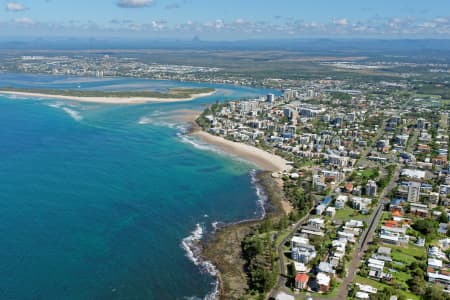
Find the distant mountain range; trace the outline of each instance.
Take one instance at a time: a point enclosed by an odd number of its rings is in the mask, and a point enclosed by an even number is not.
[[[81,49],[85,50],[94,49],[170,49],[175,50],[179,49],[190,50],[246,50],[299,51],[312,54],[322,54],[326,53],[333,54],[346,53],[344,54],[365,52],[380,53],[392,52],[392,54],[411,53],[422,53],[423,51],[444,52],[450,52],[450,39],[296,39],[262,40],[216,41],[202,41],[197,36],[190,40],[156,39],[126,39],[104,38],[6,38],[0,39],[0,49],[31,50],[74,50]]]

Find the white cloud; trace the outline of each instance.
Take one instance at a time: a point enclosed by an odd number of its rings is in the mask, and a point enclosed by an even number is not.
[[[346,26],[350,23],[349,22],[347,19],[343,18],[341,19],[335,19],[333,22],[333,24],[340,26]]]
[[[450,19],[449,18],[439,17],[440,18],[435,18],[433,21],[437,23],[449,23]]]
[[[124,8],[139,8],[148,6],[154,3],[156,1],[154,0],[119,0],[117,3],[118,6]]]
[[[17,18],[13,21],[17,24],[26,25],[31,25],[35,24],[35,21],[33,19],[26,17],[22,17],[24,18]]]
[[[163,30],[165,25],[163,25],[167,22],[163,21],[159,21],[153,20],[150,25],[151,25],[151,28],[155,31]]]
[[[215,22],[215,28],[218,29],[222,29],[224,27],[224,23],[223,20],[219,19],[216,19]]]
[[[435,37],[450,38],[450,17],[444,17],[425,18],[418,20],[409,17],[395,18],[382,18],[362,20],[336,19],[331,19],[321,22],[296,19],[258,21],[258,20],[240,18],[229,20],[218,18],[200,22],[192,19],[182,23],[169,22],[163,19],[151,20],[145,23],[124,19],[115,19],[105,23],[96,23],[83,21],[77,22],[68,21],[60,22],[49,22],[35,21],[29,18],[18,18],[7,21],[5,26],[12,28],[21,28],[25,30],[39,30],[53,32],[57,29],[61,31],[76,32],[93,32],[112,34],[126,34],[130,33],[138,35],[152,34],[157,32],[162,36],[178,36],[197,35],[217,37],[221,36],[228,37],[288,37],[293,35],[311,37],[333,36],[339,37]],[[155,0],[149,2],[145,3],[155,3]]]
[[[18,12],[27,10],[28,8],[22,4],[13,2],[8,2],[6,5],[6,10],[12,12]]]
[[[436,23],[432,22],[425,22],[420,24],[417,26],[424,28],[435,28],[437,26]]]

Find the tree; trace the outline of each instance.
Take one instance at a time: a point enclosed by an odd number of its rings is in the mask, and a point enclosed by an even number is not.
[[[408,279],[408,284],[410,289],[414,294],[422,296],[425,295],[426,291],[426,283],[423,277],[415,275],[409,281]]]
[[[261,233],[265,233],[269,232],[273,230],[273,226],[272,221],[270,218],[266,218],[263,222],[260,227],[260,231]]]
[[[439,222],[442,223],[448,223],[448,214],[446,212],[442,212],[440,216],[439,217]]]
[[[442,292],[441,288],[439,286],[435,285],[434,285],[427,288],[424,296],[423,297],[424,299],[435,300],[446,300],[450,299],[450,296],[447,294]]]
[[[426,236],[431,234],[435,233],[438,226],[438,224],[433,220],[426,218],[428,219],[420,219],[416,220],[414,224],[412,226],[413,228],[421,233]]]

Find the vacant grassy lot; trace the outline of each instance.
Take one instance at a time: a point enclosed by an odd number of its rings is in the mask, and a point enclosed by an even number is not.
[[[355,278],[355,282],[357,283],[369,285],[374,287],[378,289],[378,290],[382,290],[387,287],[389,287],[389,286],[383,283],[367,278],[357,275]],[[398,290],[398,295],[402,295],[407,299],[418,300],[421,298],[418,296],[413,294],[408,291]]]
[[[367,217],[367,215],[363,215],[361,214],[357,211],[347,206],[342,209],[340,209],[336,210],[336,212],[335,219],[344,221],[344,222],[352,219],[357,220],[365,220]]]

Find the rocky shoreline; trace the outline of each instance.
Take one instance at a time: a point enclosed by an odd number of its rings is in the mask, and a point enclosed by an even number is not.
[[[268,201],[265,205],[267,214],[263,218],[254,220],[249,220],[225,226],[219,229],[201,242],[201,254],[204,259],[211,262],[218,269],[219,295],[219,299],[239,299],[246,295],[248,291],[247,276],[245,269],[246,262],[242,256],[242,241],[250,234],[267,218],[277,221],[286,214],[281,203],[284,199],[283,189],[277,179],[272,178],[271,173],[266,171],[260,171],[257,175],[258,184],[263,187],[267,195]]]

